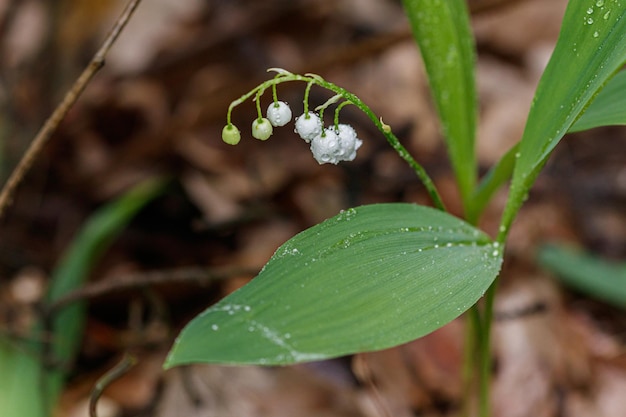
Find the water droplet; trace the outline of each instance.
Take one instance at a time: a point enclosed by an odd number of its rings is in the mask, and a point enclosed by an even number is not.
[[[515,158],[519,158],[521,155],[521,153],[520,152],[516,152],[515,154]]]
[[[594,10],[592,9],[594,8],[588,8],[587,10],[587,14],[592,14]]]
[[[608,20],[608,19],[610,15],[610,10],[606,12],[603,16],[604,20]]]
[[[492,256],[495,257],[499,256],[499,251],[497,250],[495,250],[492,252]]]
[[[588,17],[590,18],[587,18],[587,23],[590,25],[594,23],[594,19],[592,17]]]
[[[600,32],[596,31],[593,33],[593,37],[595,38],[598,38],[599,37],[599,33]]]
[[[597,0],[596,2],[596,6],[601,7],[603,7],[605,2],[603,1],[605,0]]]
[[[245,307],[244,305],[244,310],[246,311],[250,311],[251,309],[251,307],[246,305]]]
[[[495,248],[499,247],[499,242],[494,242],[493,245],[494,249]]]
[[[211,327],[211,328],[213,331],[217,331],[219,328],[220,327],[216,324],[213,324]]]

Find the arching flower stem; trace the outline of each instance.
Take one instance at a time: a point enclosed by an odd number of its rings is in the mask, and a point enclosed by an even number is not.
[[[299,81],[308,83],[304,95],[304,114],[308,115],[308,98],[311,86],[315,85],[335,93],[348,102],[358,107],[374,124],[385,137],[388,142],[401,158],[405,160],[414,171],[425,187],[432,200],[435,207],[445,211],[445,206],[432,180],[423,167],[416,161],[393,133],[388,125],[384,124],[365,103],[352,93],[330,82],[315,74],[309,74],[301,75],[291,73],[282,69],[271,69],[267,71],[274,71],[279,73],[275,77],[262,83],[230,104],[227,114],[227,125],[231,126],[231,113],[234,108],[256,94],[257,109],[260,116],[260,95],[268,88],[275,89],[275,86],[286,82]]]

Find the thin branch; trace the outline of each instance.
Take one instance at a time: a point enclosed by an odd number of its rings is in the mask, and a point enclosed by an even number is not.
[[[159,271],[126,275],[110,280],[105,280],[88,285],[68,293],[51,304],[47,308],[48,313],[54,313],[72,303],[78,301],[97,297],[116,292],[159,284],[189,282],[204,283],[217,280],[221,280],[229,278],[235,275],[256,275],[260,268],[233,268],[213,269],[195,267],[164,271]]]
[[[105,57],[134,12],[141,0],[130,0],[99,49],[83,72],[74,83],[61,102],[41,128],[0,192],[0,219],[11,202],[15,191],[61,122],[94,76],[104,65]]]
[[[89,408],[89,413],[90,417],[97,417],[97,403],[106,388],[113,382],[121,377],[129,371],[137,362],[136,358],[127,353],[123,356],[122,360],[106,373],[97,381],[95,386],[90,395]]]

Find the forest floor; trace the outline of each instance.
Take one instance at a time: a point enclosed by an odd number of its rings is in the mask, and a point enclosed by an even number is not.
[[[96,380],[130,350],[139,364],[109,387],[101,401],[101,416],[366,417],[457,416],[462,404],[461,370],[464,318],[460,318],[432,334],[397,348],[327,361],[281,368],[196,365],[164,371],[160,368],[177,332],[196,314],[252,278],[278,246],[297,233],[350,207],[369,203],[401,201],[430,204],[423,186],[371,123],[355,107],[342,110],[343,121],[353,125],[364,143],[355,161],[338,165],[317,165],[305,143],[288,128],[278,129],[266,143],[252,139],[247,128],[255,117],[253,105],[243,105],[234,112],[232,121],[242,129],[242,142],[234,148],[221,142],[228,104],[270,76],[265,69],[279,66],[296,73],[316,73],[356,94],[390,125],[417,160],[429,171],[452,213],[461,214],[460,202],[430,98],[423,66],[398,0],[282,0],[255,1],[145,0],[108,57],[105,68],[95,77],[28,174],[0,225],[0,330],[11,333],[31,324],[54,267],[90,215],[99,207],[145,179],[168,177],[172,185],[137,215],[92,268],[83,295],[89,302],[86,333],[56,414],[65,417],[85,416],[89,394]],[[568,289],[538,265],[536,252],[547,242],[568,244],[613,261],[626,260],[626,129],[613,127],[569,135],[558,147],[534,187],[511,233],[496,306],[494,333],[493,417],[622,417],[626,408],[626,321],[624,311]],[[0,0],[0,173],[4,181],[47,116],[89,60],[124,4],[117,0],[45,2]],[[478,53],[477,74],[480,111],[477,151],[482,174],[520,138],[535,88],[557,39],[566,0],[470,1]],[[494,236],[507,194],[502,189],[481,219],[480,228]],[[280,85],[279,97],[300,113],[304,85]],[[313,88],[310,101],[321,105],[329,96]]]

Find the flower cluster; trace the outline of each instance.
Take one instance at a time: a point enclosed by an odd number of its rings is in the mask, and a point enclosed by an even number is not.
[[[336,101],[335,97],[316,109],[319,113],[308,110],[307,98],[310,84],[305,93],[305,113],[295,119],[295,131],[303,140],[309,144],[313,156],[319,164],[331,163],[336,164],[342,161],[351,161],[355,159],[357,150],[361,147],[362,141],[357,137],[357,133],[350,125],[338,123],[338,113],[341,106],[336,110],[335,124],[324,128],[322,119],[323,111],[328,105]],[[277,100],[274,83],[274,100],[267,109],[265,118],[261,114],[259,106],[260,97],[264,90],[260,88],[256,93],[257,110],[259,114],[252,124],[252,136],[260,140],[266,140],[272,135],[274,127],[284,126],[292,120],[292,111],[287,103]],[[230,122],[230,108],[228,122],[222,132],[222,138],[225,143],[235,145],[240,142],[241,136],[239,129]]]

